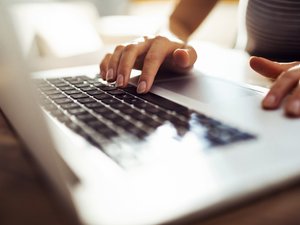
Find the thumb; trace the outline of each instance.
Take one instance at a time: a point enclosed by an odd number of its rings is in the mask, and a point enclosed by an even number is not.
[[[251,56],[249,63],[252,69],[257,72],[267,77],[275,79],[283,72],[300,63],[295,62],[287,63],[280,63],[273,61],[269,60],[265,58],[253,56],[252,58]]]
[[[173,53],[172,59],[173,63],[172,63],[176,70],[180,71],[184,71],[188,70],[192,68],[197,58],[197,54],[195,50],[191,47],[186,47],[188,48],[180,48],[176,49]]]

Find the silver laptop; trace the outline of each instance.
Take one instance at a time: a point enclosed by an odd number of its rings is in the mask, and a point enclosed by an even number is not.
[[[280,110],[269,112],[261,110],[260,103],[264,93],[250,87],[207,76],[194,70],[183,78],[174,75],[172,81],[161,74],[150,94],[140,95],[135,94],[134,77],[129,88],[119,89],[94,77],[98,67],[72,69],[63,71],[45,72],[32,77],[20,52],[18,41],[4,7],[0,6],[0,106],[13,126],[43,170],[45,175],[56,190],[62,200],[81,224],[158,224],[172,222],[181,222],[197,217],[204,217],[225,208],[272,190],[297,178],[300,173],[300,155],[298,143],[298,133],[300,126],[300,121],[285,118]]]

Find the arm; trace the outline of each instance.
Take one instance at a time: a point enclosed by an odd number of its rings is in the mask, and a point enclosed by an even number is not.
[[[171,15],[169,21],[169,30],[185,42],[188,38],[197,28],[204,20],[216,4],[218,0],[181,0],[177,5],[175,9]]]

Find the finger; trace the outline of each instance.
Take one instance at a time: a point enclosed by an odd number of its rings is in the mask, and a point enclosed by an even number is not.
[[[176,65],[177,65],[183,68],[191,67],[195,62],[197,58],[197,54],[193,47],[187,46],[186,48],[182,49],[178,49],[174,51],[173,57]]]
[[[188,48],[181,48],[177,49],[173,52],[172,59],[172,63],[170,63],[171,67],[170,70],[177,72],[184,72],[190,70],[193,66],[196,61],[197,57],[197,54],[195,50],[191,47],[186,47]]]
[[[177,47],[181,47],[180,46],[179,44],[171,43],[168,39],[164,37],[159,36],[154,39],[150,48],[145,57],[143,66],[142,73],[139,79],[137,90],[138,93],[144,93],[148,92],[152,85],[158,70],[162,64],[169,54],[170,54],[176,49],[175,45],[177,45]]]
[[[124,47],[123,45],[119,45],[115,48],[114,52],[111,57],[108,66],[108,71],[107,69],[106,79],[109,81],[114,81],[116,79],[117,69],[119,64],[120,58],[122,54]]]
[[[299,80],[297,86],[294,90],[292,95],[289,97],[287,102],[285,106],[285,112],[287,116],[294,117],[300,117],[300,91]]]
[[[280,63],[269,60],[265,58],[252,56],[254,57],[251,57],[249,63],[252,69],[261,74],[269,78],[275,79],[283,72],[299,64],[299,62],[284,63]]]
[[[122,87],[126,86],[129,80],[131,72],[138,60],[138,57],[144,54],[148,51],[151,42],[152,41],[148,40],[147,41],[138,43],[131,44],[126,46],[123,51],[120,60],[119,65],[117,71],[117,86]]]
[[[112,54],[106,54],[102,61],[101,60],[100,67],[100,75],[103,80],[106,80],[106,74],[108,69],[108,65]]]
[[[284,97],[294,89],[298,84],[298,82],[300,77],[300,73],[299,66],[297,66],[287,71],[282,73],[275,82],[274,84],[267,95],[264,99],[262,103],[263,107],[266,109],[273,109],[278,108],[282,101]]]

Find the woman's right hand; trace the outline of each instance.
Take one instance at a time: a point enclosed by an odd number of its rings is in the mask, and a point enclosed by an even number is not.
[[[186,72],[192,68],[197,58],[196,50],[190,46],[185,45],[185,43],[178,41],[172,41],[165,37],[161,36],[157,36],[152,38],[145,37],[130,44],[117,46],[112,54],[106,54],[100,64],[100,72],[101,78],[110,82],[116,81],[116,85],[119,87],[125,87],[129,82],[131,70],[136,69],[142,70],[142,72],[138,82],[137,91],[139,93],[147,93],[150,89],[157,73],[159,69],[182,73]]]

